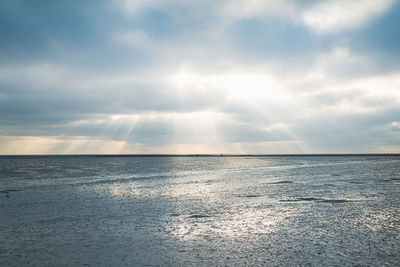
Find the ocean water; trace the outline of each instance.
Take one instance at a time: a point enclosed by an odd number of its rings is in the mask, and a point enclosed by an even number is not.
[[[373,156],[291,156],[249,157],[119,157],[63,156],[0,157],[0,266],[216,266],[334,265],[338,266],[349,265],[400,265],[400,156],[377,155]]]

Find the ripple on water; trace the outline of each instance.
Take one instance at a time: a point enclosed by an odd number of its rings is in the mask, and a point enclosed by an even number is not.
[[[257,198],[262,196],[260,195],[254,194],[251,194],[247,195],[242,195],[239,197],[248,198]]]
[[[290,199],[284,199],[279,201],[282,202],[312,202],[310,201],[321,203],[340,203],[353,202],[353,200],[341,199],[327,199],[311,197],[298,197],[300,198]]]
[[[211,216],[203,214],[194,214],[187,217],[190,218],[197,218],[195,219],[200,218],[210,218]]]
[[[283,181],[272,182],[269,184],[291,184],[294,182],[290,181],[282,180]]]

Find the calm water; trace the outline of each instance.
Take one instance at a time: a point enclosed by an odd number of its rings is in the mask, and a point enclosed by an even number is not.
[[[172,265],[188,266],[193,265],[308,265],[400,265],[400,156],[347,156],[221,157],[73,157],[50,157],[0,157],[0,266],[46,265],[53,266]]]

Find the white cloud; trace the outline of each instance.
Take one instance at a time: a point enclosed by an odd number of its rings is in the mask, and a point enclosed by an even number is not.
[[[254,100],[254,99],[267,97],[272,100],[283,100],[289,96],[285,94],[280,82],[273,75],[268,73],[266,69],[261,69],[245,67],[234,67],[232,66],[218,72],[210,73],[202,70],[190,69],[181,69],[171,76],[170,80],[175,86],[183,88],[191,88],[195,87],[200,88],[213,88],[222,91],[226,97],[230,98],[231,97],[243,100]]]
[[[306,4],[302,1],[284,0],[234,0],[222,2],[220,11],[222,15],[231,19],[239,19],[257,17],[280,16],[293,21],[298,21],[318,32],[333,32],[345,29],[360,27],[373,18],[380,15],[386,11],[394,4],[395,0],[334,0],[316,1],[315,5]]]
[[[368,22],[372,18],[381,14],[387,10],[394,2],[394,0],[329,0],[317,4],[304,12],[302,17],[306,25],[319,32],[332,32],[344,29],[359,27]]]
[[[337,77],[354,78],[358,76],[364,76],[372,73],[374,69],[374,65],[370,58],[363,55],[358,54],[347,47],[343,46],[338,46],[329,51],[321,54],[317,56],[313,68],[317,70],[324,71],[331,74]]]
[[[382,14],[390,8],[397,0],[328,0],[309,2],[297,0],[222,0],[217,2],[208,0],[199,2],[195,1],[169,0],[162,1],[158,0],[115,0],[126,14],[134,15],[143,10],[156,7],[160,8],[175,16],[174,7],[178,6],[184,6],[191,9],[191,13],[213,15],[219,18],[218,23],[224,25],[228,25],[231,21],[252,18],[265,18],[271,16],[276,16],[291,20],[293,22],[304,24],[317,32],[324,33],[336,32],[342,30],[356,28],[364,25],[373,18]]]
[[[297,8],[294,1],[286,0],[230,0],[228,1],[222,1],[221,8],[221,13],[225,16],[232,18],[238,19],[256,17],[262,17],[270,15],[282,15],[286,16],[291,15],[295,15]]]

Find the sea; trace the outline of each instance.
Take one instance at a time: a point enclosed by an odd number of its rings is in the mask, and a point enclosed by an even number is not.
[[[400,266],[400,155],[341,155],[229,156],[161,156],[99,156],[93,155],[73,156],[0,156],[0,266],[382,266]]]

